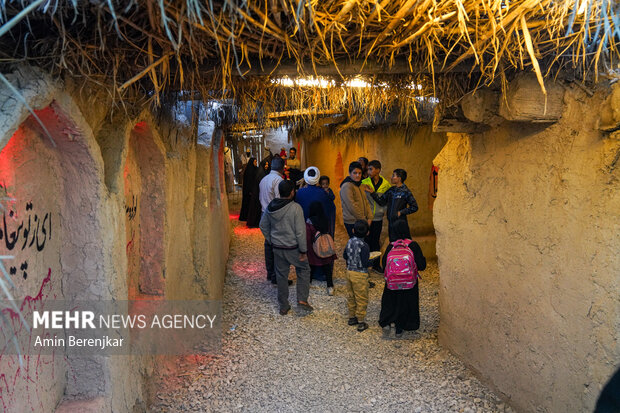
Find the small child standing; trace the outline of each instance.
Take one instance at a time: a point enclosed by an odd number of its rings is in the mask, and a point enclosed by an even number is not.
[[[354,225],[354,236],[350,238],[346,246],[343,256],[347,263],[347,275],[346,279],[348,292],[347,301],[349,316],[348,325],[357,325],[357,331],[361,332],[367,329],[368,325],[365,320],[367,309],[369,292],[368,267],[371,265],[369,261],[370,248],[364,239],[367,235],[369,228],[368,223],[362,220],[357,220]]]
[[[335,196],[333,192],[330,187],[330,177],[324,175],[320,177],[319,184],[326,192],[331,200],[333,201],[335,200]]]

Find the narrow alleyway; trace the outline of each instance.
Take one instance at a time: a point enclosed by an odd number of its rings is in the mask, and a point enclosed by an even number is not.
[[[224,332],[221,354],[195,364],[190,362],[176,383],[159,390],[153,411],[230,412],[234,411],[271,412],[327,411],[331,412],[358,411],[407,412],[503,412],[512,410],[498,399],[486,386],[482,385],[464,365],[438,345],[438,270],[435,261],[422,274],[421,289],[421,306],[422,326],[417,333],[406,332],[402,340],[385,340],[377,323],[383,286],[381,277],[375,274],[371,277],[378,285],[371,290],[368,318],[371,328],[361,333],[347,325],[343,260],[337,260],[335,270],[336,295],[330,298],[326,293],[324,282],[315,282],[311,287],[310,303],[316,308],[312,316],[298,317],[293,311],[286,316],[279,316],[275,299],[276,289],[266,281],[263,263],[263,237],[258,229],[248,229],[231,215],[233,230],[231,252],[224,294]],[[336,238],[341,251],[345,238],[341,232]],[[290,300],[294,304],[295,290],[292,285]]]

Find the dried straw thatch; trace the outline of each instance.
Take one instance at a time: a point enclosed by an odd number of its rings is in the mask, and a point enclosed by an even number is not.
[[[235,97],[241,106],[241,119],[261,119],[262,114],[275,110],[312,109],[317,111],[334,108],[348,114],[366,115],[398,109],[402,118],[410,118],[419,106],[419,96],[437,96],[447,103],[479,85],[502,79],[519,70],[534,70],[544,90],[543,79],[566,69],[583,78],[611,68],[617,56],[620,36],[620,6],[613,0],[298,0],[161,0],[155,1],[1,0],[0,62],[6,65],[23,62],[40,66],[54,73],[83,79],[106,88],[114,100],[130,102],[144,95],[158,105],[162,96],[197,96],[201,99]],[[274,82],[269,70],[277,70],[281,67],[295,65],[306,74],[321,73],[325,65],[333,69],[327,80],[329,87],[300,86],[285,88]],[[365,80],[375,86],[362,89],[346,84],[355,71],[366,73]],[[301,117],[312,118],[312,111],[307,111]],[[368,76],[370,66],[374,75]]]

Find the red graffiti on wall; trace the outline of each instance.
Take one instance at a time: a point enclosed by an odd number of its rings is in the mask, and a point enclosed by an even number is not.
[[[41,396],[40,375],[48,365],[51,370],[51,379],[54,380],[54,367],[55,353],[42,357],[41,350],[37,352],[31,352],[32,345],[32,335],[28,336],[28,345],[22,348],[23,365],[20,365],[18,356],[14,354],[5,354],[8,348],[6,346],[0,354],[0,363],[3,367],[4,372],[0,373],[0,401],[4,412],[13,411],[13,405],[18,397],[23,397],[24,393],[27,400],[27,404],[32,412],[43,411],[45,407]],[[43,280],[36,295],[28,295],[22,301],[19,309],[26,320],[31,319],[30,315],[35,309],[40,311],[44,308],[51,292],[51,268],[48,268],[47,276]],[[25,328],[18,313],[9,308],[2,308],[2,313],[10,318],[12,330],[17,336],[21,336]],[[24,381],[25,386],[19,386],[18,380]],[[23,388],[23,394],[16,391]],[[49,333],[45,333],[45,338],[49,337]],[[8,347],[13,343],[7,343]]]
[[[134,242],[135,234],[135,232],[132,228],[131,233],[131,237],[127,244],[126,245],[126,254],[128,254],[132,251]]]

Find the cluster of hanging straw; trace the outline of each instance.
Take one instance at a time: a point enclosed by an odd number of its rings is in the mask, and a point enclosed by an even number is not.
[[[240,119],[256,119],[271,111],[313,108],[318,111],[336,108],[344,113],[368,116],[397,109],[403,119],[415,118],[421,97],[437,96],[441,102],[451,102],[479,86],[505,80],[517,71],[534,71],[544,92],[544,78],[569,70],[583,79],[614,68],[620,36],[620,5],[612,0],[225,0],[133,0],[125,1],[103,0],[0,0],[0,64],[26,63],[39,66],[60,76],[69,76],[105,87],[113,100],[131,103],[146,99],[161,106],[163,97],[168,96],[207,100],[233,97],[240,106]],[[328,77],[327,88],[296,84],[288,88],[276,81],[279,63],[311,68],[304,75],[313,75],[326,65],[335,69],[336,74]],[[364,80],[370,87],[349,86],[351,76],[342,73],[354,61],[363,70],[368,65],[378,69],[372,75],[364,74]],[[404,62],[409,73],[390,73],[390,68]],[[276,71],[261,70],[268,62]]]

